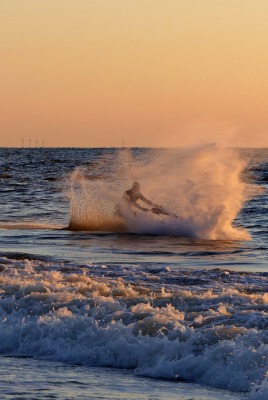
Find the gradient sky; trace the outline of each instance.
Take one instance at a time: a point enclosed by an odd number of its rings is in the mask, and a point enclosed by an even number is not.
[[[268,146],[268,0],[25,0],[0,0],[0,146],[20,146],[22,137],[27,146],[30,138],[33,144],[44,142],[44,146],[74,146],[78,147],[121,146],[124,140],[126,146],[177,146],[216,140],[226,141],[230,144],[244,146]]]

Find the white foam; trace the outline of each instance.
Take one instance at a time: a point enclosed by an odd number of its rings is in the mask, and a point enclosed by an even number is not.
[[[0,278],[1,297],[0,302],[0,351],[4,354],[22,355],[74,363],[134,369],[136,374],[157,378],[190,380],[214,387],[240,391],[251,391],[251,400],[264,399],[267,392],[266,376],[268,364],[267,304],[261,286],[266,284],[267,277],[258,274],[246,277],[251,285],[251,293],[240,291],[235,287],[246,278],[239,274],[224,275],[230,280],[223,283],[221,271],[213,271],[207,288],[203,281],[210,271],[199,271],[197,276],[201,278],[200,285],[190,286],[170,286],[161,281],[161,272],[156,271],[158,280],[151,270],[149,275],[143,274],[146,284],[137,279],[138,272],[125,271],[127,282],[122,278],[103,278],[103,268],[83,265],[65,268],[63,264],[52,264],[39,261],[20,261],[10,260]],[[177,272],[178,279],[184,273],[189,278],[188,272]],[[106,266],[105,272],[111,268]]]

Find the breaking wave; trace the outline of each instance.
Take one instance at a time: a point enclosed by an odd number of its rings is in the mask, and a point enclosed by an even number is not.
[[[0,285],[1,289],[0,310],[0,353],[8,355],[21,356],[93,366],[105,366],[134,369],[135,374],[155,378],[193,381],[210,386],[236,391],[250,392],[250,400],[266,399],[267,391],[266,375],[268,366],[267,295],[267,274],[253,273],[249,274],[220,270],[195,270],[143,269],[138,266],[96,266],[91,264],[77,265],[24,260],[20,261],[1,257],[0,262]]]

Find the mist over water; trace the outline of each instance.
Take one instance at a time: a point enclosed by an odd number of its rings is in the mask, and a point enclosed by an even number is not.
[[[130,150],[124,149],[118,152],[116,159],[104,158],[99,163],[76,168],[70,177],[70,201],[71,205],[69,229],[74,230],[105,231],[124,231],[145,234],[184,236],[205,239],[226,240],[250,240],[250,235],[245,229],[234,225],[234,221],[249,195],[249,186],[241,180],[241,175],[246,163],[236,151],[215,145],[207,145],[198,147],[176,150],[151,150],[139,157],[133,155]],[[155,215],[151,212],[145,213],[136,209],[136,216],[132,210],[125,210],[122,205],[122,196],[125,190],[129,189],[134,181],[139,181],[141,185],[141,191],[145,197],[162,206],[171,213],[179,217]],[[121,211],[120,217],[117,212],[118,207]],[[95,175],[91,174],[94,167]]]

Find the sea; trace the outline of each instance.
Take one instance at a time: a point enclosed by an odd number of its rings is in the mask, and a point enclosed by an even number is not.
[[[268,400],[268,149],[233,149],[211,144],[182,149],[122,148],[0,148],[0,399],[29,399],[204,400]],[[139,182],[144,201],[138,200],[138,207],[123,201],[124,192],[132,187],[133,182]]]

